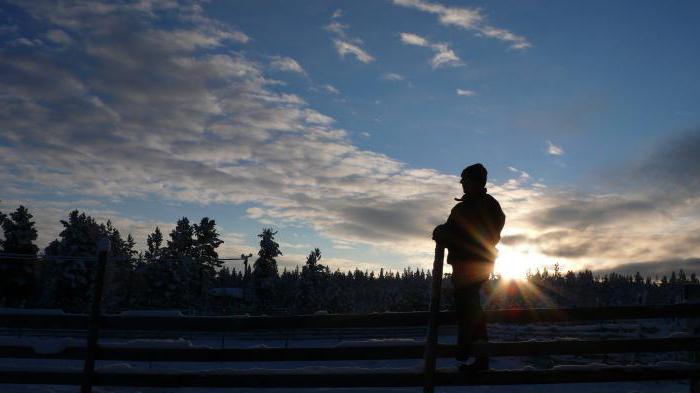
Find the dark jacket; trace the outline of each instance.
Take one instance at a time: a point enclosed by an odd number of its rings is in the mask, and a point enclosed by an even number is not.
[[[500,235],[505,223],[505,216],[498,202],[484,189],[482,193],[477,195],[465,195],[458,204],[454,206],[447,221],[444,225],[441,241],[448,250],[447,263],[454,264],[477,262],[486,263],[485,268],[491,272],[497,255],[496,245],[500,240]]]

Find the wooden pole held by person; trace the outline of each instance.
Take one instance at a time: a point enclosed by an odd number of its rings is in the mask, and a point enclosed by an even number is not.
[[[434,391],[434,381],[436,365],[438,338],[441,286],[443,273],[444,247],[440,244],[436,243],[432,277],[431,300],[430,304],[428,329],[426,337],[424,360],[424,375],[425,379],[423,393],[431,393]]]
[[[94,370],[98,347],[99,323],[100,317],[102,296],[104,287],[104,277],[106,268],[106,264],[111,245],[109,239],[105,238],[100,238],[97,243],[97,262],[94,279],[94,291],[88,323],[88,331],[83,376],[83,382],[81,386],[81,393],[91,393],[94,374]]]

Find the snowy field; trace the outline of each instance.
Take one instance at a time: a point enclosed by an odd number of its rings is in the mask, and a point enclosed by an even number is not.
[[[152,337],[156,333],[138,332],[111,332],[101,339],[101,345],[121,347],[171,347],[247,348],[256,347],[329,347],[365,345],[413,345],[422,343],[424,335],[423,328],[379,328],[375,329],[331,329],[288,332],[275,331],[216,334],[167,333]],[[500,341],[650,338],[669,337],[690,334],[686,320],[642,320],[616,323],[606,322],[583,324],[531,324],[523,325],[489,324],[490,341]],[[403,371],[420,370],[423,364],[420,359],[392,360],[313,362],[145,362],[97,361],[98,370],[141,372],[158,371],[175,372],[179,370],[223,372],[241,374],[262,370],[283,373],[299,371],[310,373],[327,371],[340,372],[399,369]],[[578,356],[497,357],[492,360],[492,369],[531,369],[597,367],[640,365],[674,366],[692,361],[689,353],[684,352],[654,354],[642,353]],[[539,392],[543,391],[598,392],[689,392],[688,381],[595,383],[587,384],[459,387],[436,388],[436,392]],[[56,353],[68,346],[84,346],[84,336],[81,332],[13,331],[0,331],[0,345],[23,344],[31,346],[39,353]],[[7,369],[19,368],[50,369],[63,368],[82,369],[82,362],[68,360],[0,359],[0,367]],[[77,392],[79,388],[68,386],[0,385],[0,392],[15,393],[42,392]],[[259,389],[258,392],[300,392],[304,391],[331,392],[420,392],[421,388],[371,389]],[[172,392],[173,388],[94,388],[95,392]],[[175,391],[182,393],[239,392],[255,390],[249,389],[184,388]],[[441,329],[440,342],[447,344],[455,342],[455,327],[447,326]],[[450,359],[439,359],[437,368],[446,369],[456,368],[457,362]]]

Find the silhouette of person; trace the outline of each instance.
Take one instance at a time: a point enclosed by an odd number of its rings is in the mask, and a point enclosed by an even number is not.
[[[500,241],[500,234],[505,222],[505,216],[498,202],[486,190],[487,171],[482,164],[478,163],[464,169],[461,174],[461,182],[465,196],[455,200],[459,201],[452,210],[445,224],[437,226],[432,234],[434,240],[448,249],[447,263],[451,264],[453,271],[452,278],[458,323],[457,360],[466,362],[473,342],[479,340],[487,340],[487,330],[480,299],[480,287],[489,279],[497,254],[496,244]],[[475,371],[489,369],[489,357],[482,356],[476,358],[472,364],[461,364],[460,371]]]

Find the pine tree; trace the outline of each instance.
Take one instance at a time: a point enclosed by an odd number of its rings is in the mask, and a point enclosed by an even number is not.
[[[52,241],[45,250],[46,263],[42,270],[42,290],[45,290],[43,298],[47,306],[57,306],[68,310],[83,311],[88,303],[88,296],[95,265],[94,260],[90,261],[83,259],[71,259],[65,257],[96,257],[96,242],[103,230],[92,217],[75,210],[69,213],[68,220],[60,220],[63,227],[58,239]]]
[[[198,284],[200,276],[198,267],[194,259],[195,255],[195,248],[194,229],[187,217],[183,217],[177,221],[175,228],[171,232],[166,251],[168,260],[165,266],[166,270],[164,279],[168,289],[166,294],[168,298],[167,307],[192,307],[195,300],[195,295],[198,291]]]
[[[153,233],[148,235],[147,240],[147,250],[145,253],[145,257],[148,263],[155,263],[160,259],[162,251],[163,236],[161,231],[160,231],[159,227],[156,227]]]
[[[255,261],[253,271],[253,283],[255,302],[260,311],[268,311],[272,305],[275,285],[278,278],[278,272],[277,263],[275,258],[282,255],[277,242],[275,242],[274,237],[277,233],[270,228],[264,228],[262,233],[257,236],[261,238],[260,243],[260,249],[258,253],[259,258]]]
[[[168,249],[169,257],[176,258],[190,257],[194,256],[194,248],[195,244],[194,235],[194,230],[187,217],[183,217],[178,220],[175,228],[171,232],[167,247]]]
[[[195,254],[199,262],[212,272],[221,267],[223,262],[218,259],[218,254],[216,250],[220,245],[224,243],[219,237],[219,235],[216,229],[216,221],[205,217],[201,219],[200,223],[194,225],[194,232],[196,237],[195,246]]]
[[[111,248],[111,259],[107,266],[105,277],[105,297],[103,306],[107,312],[115,312],[129,307],[131,303],[131,297],[133,273],[137,252],[135,249],[135,242],[132,236],[128,233],[127,240],[123,239],[118,229],[108,220],[106,224],[100,226],[103,233],[110,240]]]
[[[212,285],[216,274],[216,269],[222,267],[223,261],[218,260],[218,254],[216,250],[223,242],[219,237],[216,227],[215,220],[205,217],[201,219],[200,223],[193,226],[194,233],[196,237],[194,248],[194,252],[199,276],[198,283],[198,293],[200,301],[204,301],[205,305],[208,304],[208,292]]]
[[[320,264],[321,254],[320,249],[316,248],[310,252],[299,276],[297,292],[295,298],[295,310],[299,313],[309,313],[319,310],[321,291],[321,280],[324,274],[327,274],[328,268]]]
[[[29,212],[24,206],[20,205],[16,211],[5,217],[0,213],[0,223],[2,226],[5,238],[3,245],[4,252],[9,253],[28,255],[36,255],[38,251],[38,247],[32,243],[37,239],[37,231],[34,227],[35,223],[32,220],[33,216]]]
[[[23,306],[31,300],[35,287],[35,261],[17,258],[8,258],[4,261],[0,260],[0,302],[12,307]],[[5,253],[18,254],[30,257],[36,257],[39,248],[33,243],[37,238],[37,232],[34,226],[33,217],[25,207],[20,205],[16,211],[7,216],[0,212],[0,222],[5,238],[2,244]]]

